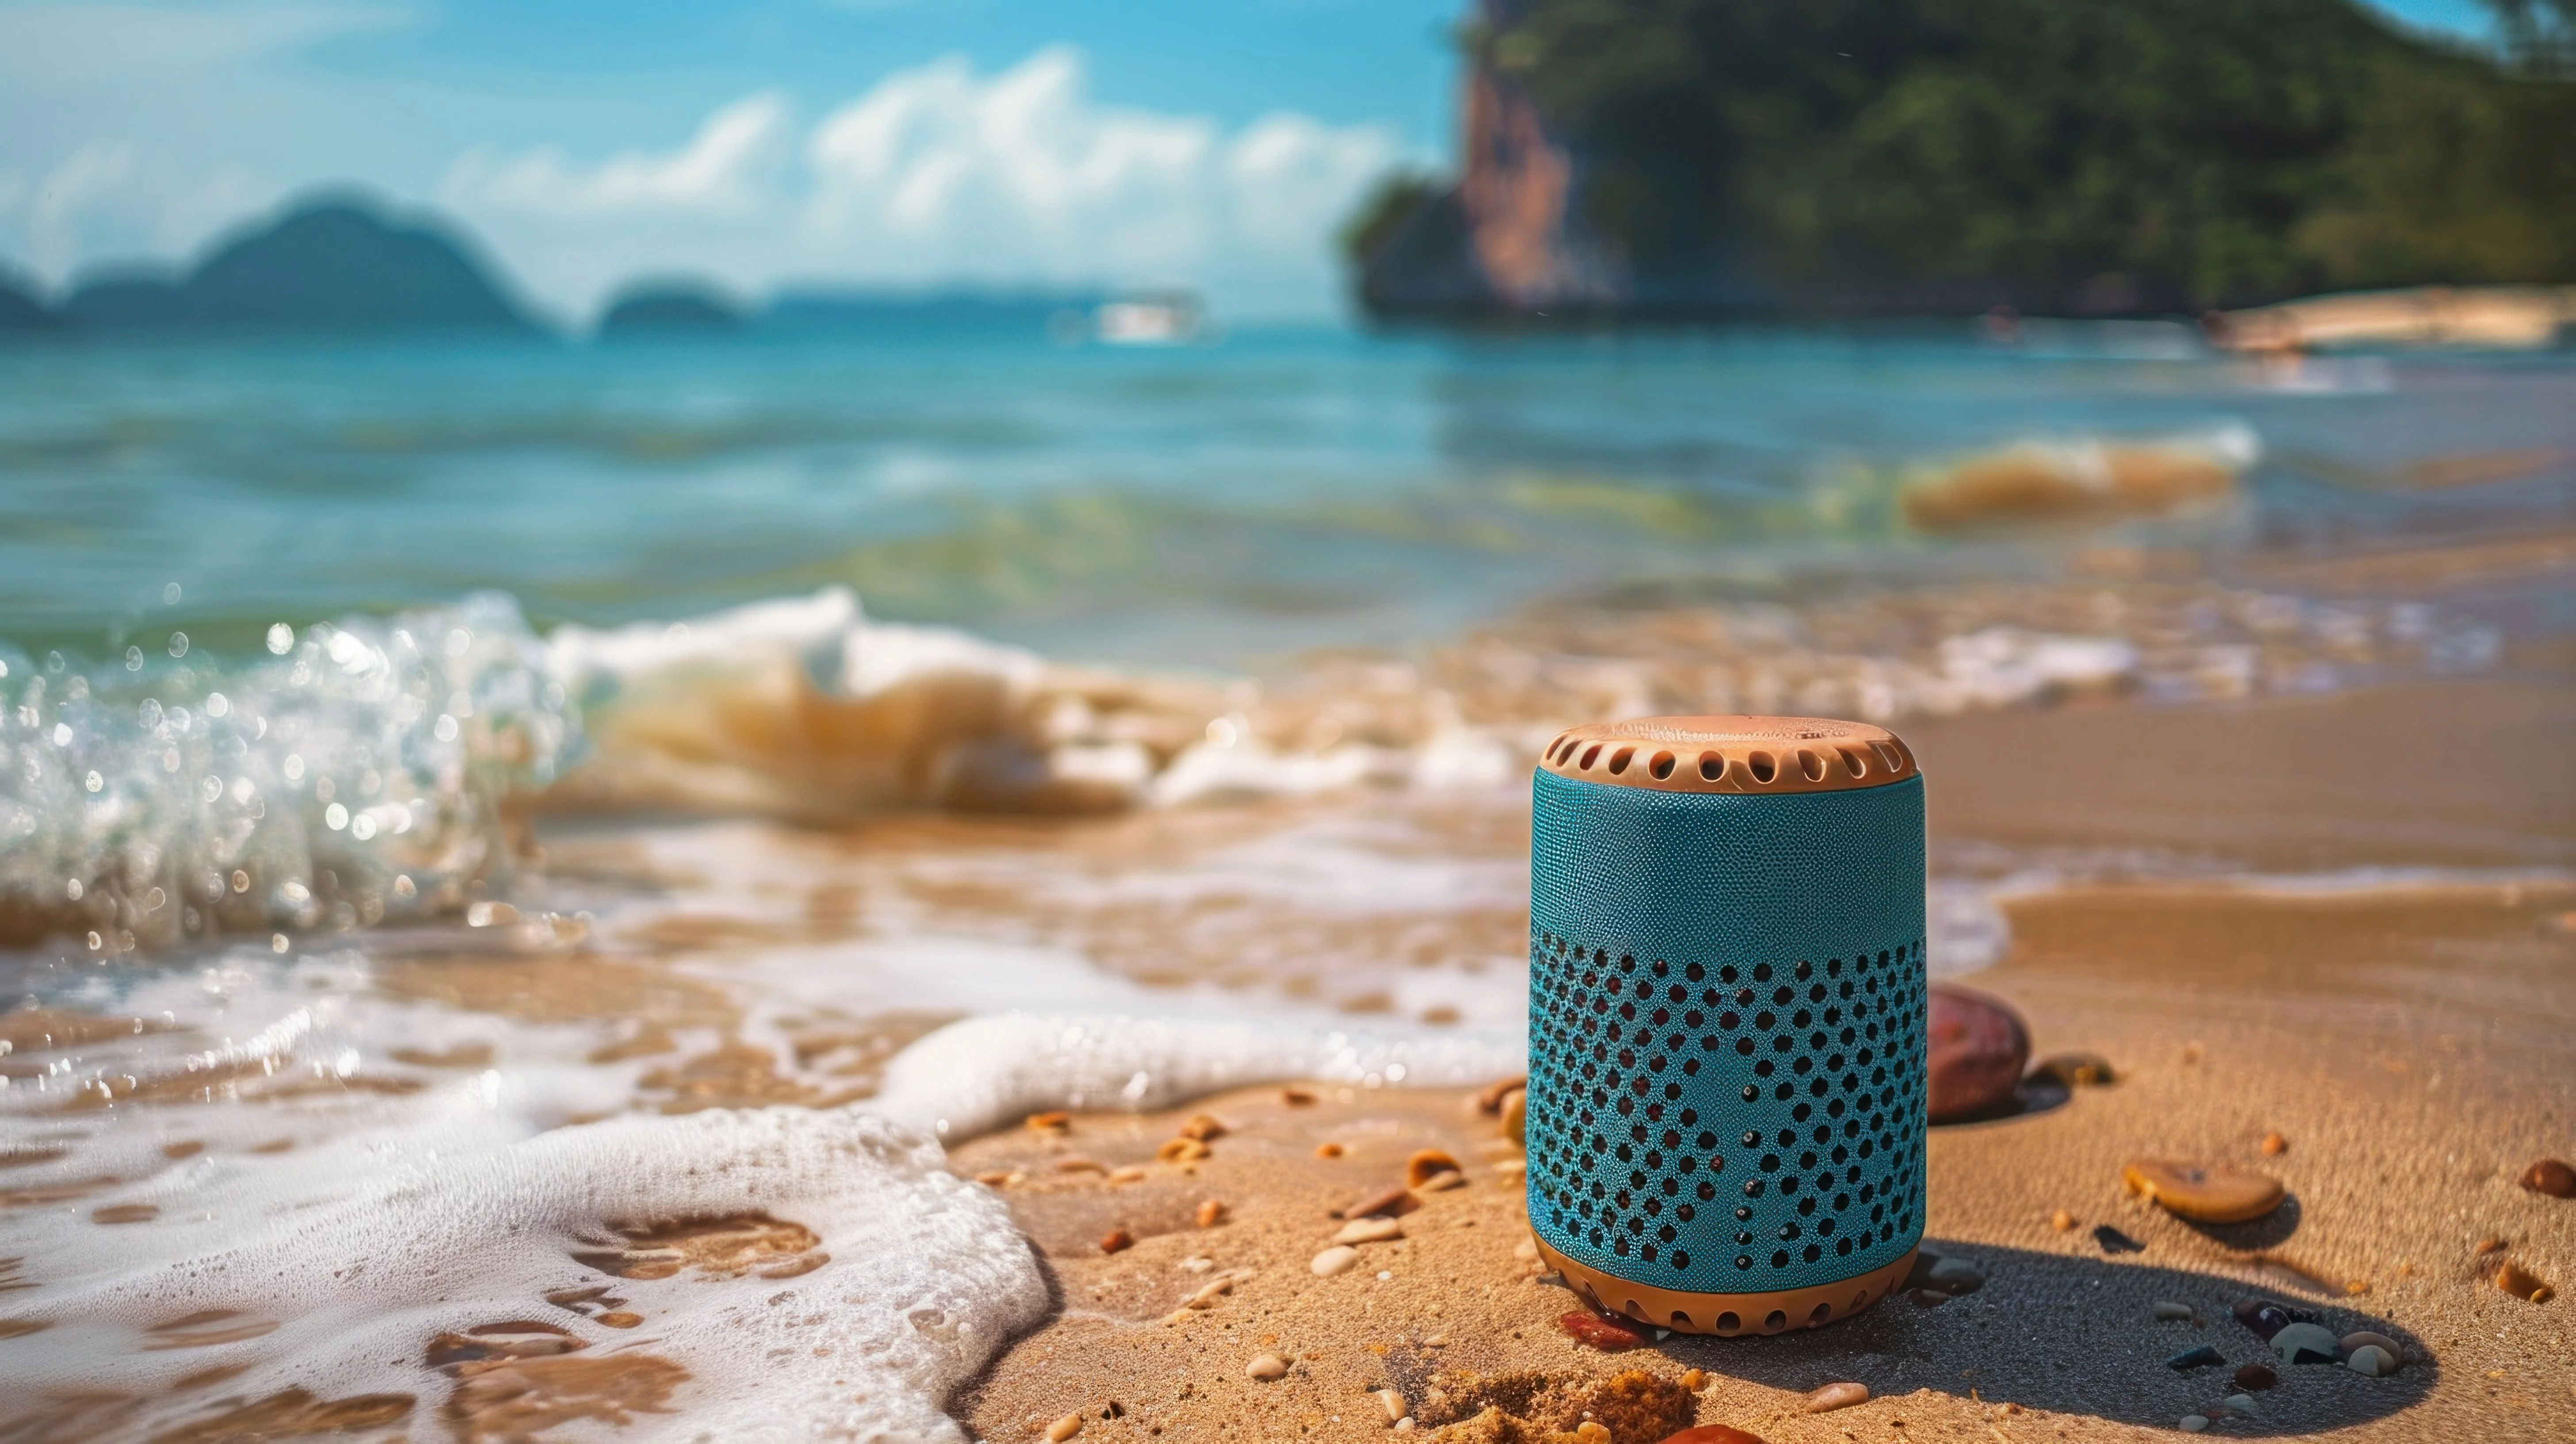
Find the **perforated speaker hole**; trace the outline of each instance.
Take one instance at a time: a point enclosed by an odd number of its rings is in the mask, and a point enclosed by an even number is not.
[[[1638,957],[1537,929],[1532,936],[1532,1061],[1527,1119],[1532,1211],[1576,1258],[1661,1287],[1704,1292],[1751,1292],[1833,1282],[1896,1260],[1921,1232],[1924,989],[1921,939],[1826,958],[1726,962]]]

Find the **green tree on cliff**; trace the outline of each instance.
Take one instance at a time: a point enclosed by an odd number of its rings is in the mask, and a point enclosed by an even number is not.
[[[1696,278],[1723,274],[1771,294],[1870,307],[2008,298],[2035,310],[2185,311],[2337,288],[2420,282],[2576,281],[2576,0],[2497,0],[2504,57],[2444,48],[2398,32],[2347,0],[1504,0],[1466,33],[1472,61],[1525,93],[1578,159],[1581,177],[1571,221],[1633,277],[1638,296],[1691,295]],[[1396,230],[1383,213],[1368,230],[1381,243]]]

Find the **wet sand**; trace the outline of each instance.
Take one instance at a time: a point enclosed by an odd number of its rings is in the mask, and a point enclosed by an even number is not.
[[[2464,868],[2406,887],[2403,873],[2355,874],[2350,888],[2145,881],[2062,890],[2011,904],[2012,953],[1969,981],[2024,1011],[2039,1055],[2081,1049],[2108,1057],[2119,1080],[2066,1093],[2028,1087],[2019,1115],[1932,1132],[1927,1247],[1985,1270],[1982,1290],[1927,1308],[1901,1298],[1842,1324],[1773,1338],[1669,1338],[1617,1355],[1578,1345],[1558,1322],[1580,1302],[1515,1251],[1528,1234],[1513,1151],[1467,1093],[1315,1089],[1310,1107],[1252,1088],[1151,1117],[1079,1116],[1064,1133],[1020,1129],[956,1147],[952,1167],[994,1180],[1053,1270],[1058,1308],[955,1407],[978,1438],[1025,1440],[1078,1413],[1085,1438],[1370,1439],[1392,1427],[1374,1391],[1393,1388],[1420,1429],[1447,1418],[1465,1373],[1537,1372],[1573,1401],[1629,1368],[1672,1380],[1702,1370],[1691,1411],[1771,1440],[2144,1438],[2217,1411],[2220,1436],[2518,1440],[2566,1438],[2576,1426],[2576,1333],[2563,1298],[2534,1305],[2493,1285],[2505,1258],[2563,1290],[2576,1276],[2576,1205],[2514,1186],[2530,1161],[2576,1148],[2576,885],[2519,876],[2568,861],[2571,692],[2553,683],[2499,681],[2212,709],[2026,712],[1906,729],[1935,781],[1935,844],[2157,848],[2229,856],[2248,869]],[[2376,1380],[2333,1366],[2286,1367],[2247,1415],[2224,1417],[2230,1368],[2174,1372],[2166,1359],[2205,1342],[2233,1365],[2272,1358],[2228,1307],[2256,1294],[2318,1311],[2336,1333],[2371,1328],[2406,1346],[2406,1368]],[[2187,1224],[2123,1192],[2122,1163],[2162,1155],[2259,1169],[2286,1183],[2291,1200],[2266,1220],[2224,1227]],[[1467,1165],[1467,1186],[1431,1195],[1349,1273],[1317,1278],[1307,1266],[1340,1225],[1330,1211],[1399,1180],[1409,1153],[1442,1147]],[[1203,1161],[1158,1162],[1155,1150],[1199,1112],[1228,1126]],[[1804,1391],[1841,1379],[1867,1384],[1871,1402],[1825,1414],[1798,1413]],[[2145,1245],[2113,1256],[2094,1238],[2104,1224]],[[1291,1363],[1272,1383],[1245,1373],[1263,1351]],[[2156,1302],[2189,1304],[2193,1321],[2157,1322]],[[1202,1229],[1193,1210],[1213,1197],[1225,1220]],[[1224,1279],[1233,1287],[1193,1309],[1189,1297]],[[1104,1254],[1113,1229],[1135,1246]]]

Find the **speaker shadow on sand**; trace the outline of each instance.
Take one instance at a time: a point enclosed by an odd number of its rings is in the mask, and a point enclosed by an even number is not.
[[[2254,1394],[2255,1406],[2225,1422],[2225,1432],[2240,1437],[2295,1437],[2387,1417],[2427,1397],[2437,1370],[2423,1341],[2385,1318],[2339,1303],[2264,1288],[2224,1275],[2145,1261],[2123,1262],[1927,1239],[1926,1251],[1973,1262],[1988,1278],[1978,1291],[1924,1307],[1901,1295],[1840,1323],[1777,1335],[1727,1338],[1672,1334],[1654,1348],[1677,1363],[1800,1393],[1839,1379],[1865,1383],[1876,1398],[1900,1397],[1918,1390],[2139,1425],[2170,1427],[2189,1414],[2212,1416],[2238,1388],[2233,1372],[2242,1364],[2264,1363],[2278,1374],[2278,1386]],[[2400,1342],[2410,1361],[2394,1376],[2371,1378],[2334,1364],[2287,1365],[2231,1314],[2232,1304],[2250,1297],[2273,1298],[2309,1315],[2337,1336],[2364,1329]],[[2206,1344],[2225,1361],[2178,1371],[2167,1362]],[[2183,1303],[2195,1312],[2190,1321],[2159,1321],[2157,1303]]]

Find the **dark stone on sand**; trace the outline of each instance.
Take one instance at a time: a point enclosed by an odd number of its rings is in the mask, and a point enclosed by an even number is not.
[[[2106,1086],[2118,1080],[2112,1065],[2098,1054],[2077,1051],[2053,1055],[2033,1065],[2029,1074],[2030,1079],[2048,1081],[2065,1088]]]
[[[1613,1321],[1591,1312],[1578,1310],[1563,1315],[1559,1323],[1564,1332],[1580,1343],[1605,1352],[1620,1352],[1643,1346],[1647,1341],[1646,1336],[1635,1327],[1624,1322]]]
[[[2296,1309],[2269,1299],[2247,1298],[2233,1305],[2231,1311],[2236,1319],[2259,1337],[2267,1341],[2291,1323],[2314,1323],[2317,1316],[2309,1311]]]
[[[1400,1184],[1365,1197],[1332,1212],[1331,1217],[1353,1219],[1384,1215],[1392,1217],[1412,1211],[1421,1205],[1418,1196]]]
[[[2559,1199],[2576,1198],[2576,1167],[2557,1159],[2543,1159],[2532,1164],[2522,1175],[2519,1182],[2524,1189]]]
[[[2240,1389],[2257,1392],[2270,1389],[2278,1383],[2278,1374],[2271,1366],[2258,1362],[2250,1362],[2238,1367],[2234,1372],[2234,1381]]]
[[[1930,1121],[1937,1124],[1975,1118],[1999,1111],[2012,1099],[2031,1051],[2028,1030],[2016,1012],[1998,998],[1943,982],[1931,986],[1928,1013],[1928,1084]]]
[[[2167,1360],[2168,1367],[2177,1371],[2186,1371],[2197,1368],[2225,1364],[2225,1359],[2213,1346],[2201,1345],[2173,1356]]]
[[[2107,1254],[2142,1253],[2146,1246],[2110,1225],[2099,1225],[2093,1231],[2093,1235],[2102,1250]]]

